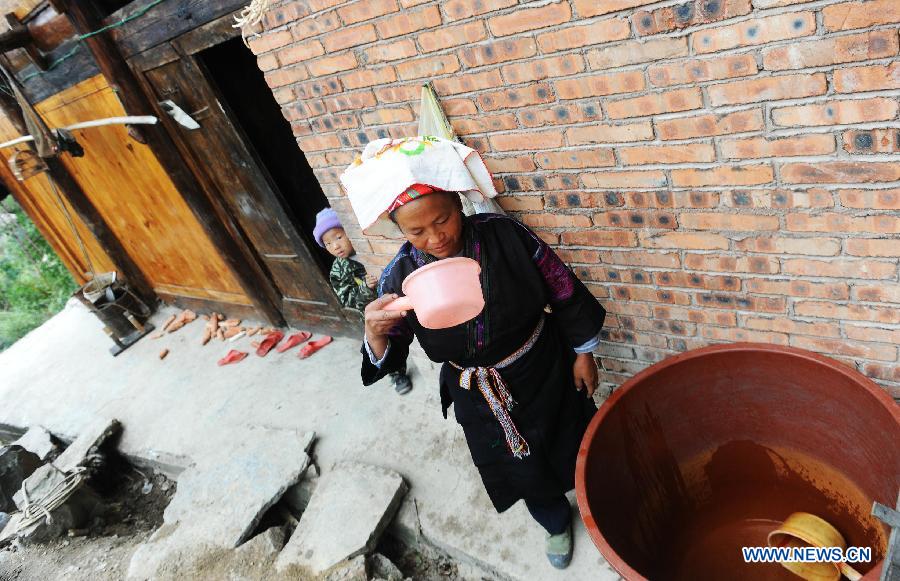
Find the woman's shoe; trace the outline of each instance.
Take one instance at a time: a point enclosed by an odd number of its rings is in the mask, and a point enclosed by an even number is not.
[[[564,569],[570,564],[573,550],[573,543],[572,524],[570,523],[565,532],[555,535],[548,535],[545,543],[547,558],[553,567],[559,569]]]
[[[301,348],[298,353],[298,358],[304,359],[310,356],[325,346],[332,342],[333,338],[330,336],[323,336],[323,337],[314,341],[310,341]]]
[[[392,384],[396,392],[400,395],[404,395],[412,390],[412,382],[408,375],[401,373],[396,373],[391,375]]]

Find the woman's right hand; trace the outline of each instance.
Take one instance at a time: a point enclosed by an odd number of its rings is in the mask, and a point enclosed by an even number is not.
[[[388,345],[388,332],[396,325],[397,321],[405,315],[405,311],[396,311],[384,310],[385,306],[397,298],[398,294],[391,294],[382,296],[368,304],[365,309],[365,336],[374,355],[379,359],[383,357]]]

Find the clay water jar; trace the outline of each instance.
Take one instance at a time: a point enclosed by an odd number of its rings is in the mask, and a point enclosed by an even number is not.
[[[384,310],[403,311],[414,310],[419,321],[423,327],[430,329],[440,329],[452,327],[473,319],[484,309],[485,303],[480,281],[480,266],[477,261],[464,257],[456,257],[436,261],[416,270],[405,279],[402,285],[404,295],[385,306]]]
[[[870,515],[873,500],[893,507],[900,484],[900,408],[882,388],[852,368],[827,357],[796,348],[752,343],[710,346],[668,358],[635,375],[614,392],[596,413],[586,432],[577,458],[576,485],[578,506],[592,541],[611,565],[627,580],[654,579],[798,580],[778,563],[744,564],[741,546],[767,546],[767,536],[793,513],[806,512],[819,516],[836,528],[850,546],[872,547],[873,562],[852,565],[868,580],[876,580],[887,545],[888,527]]]

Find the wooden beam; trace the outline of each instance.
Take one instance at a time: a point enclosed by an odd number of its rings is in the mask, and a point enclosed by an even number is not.
[[[273,325],[285,325],[279,306],[280,297],[248,245],[240,243],[243,238],[230,216],[215,197],[207,195],[181,155],[171,137],[161,125],[141,127],[143,137],[191,209],[204,230],[237,277],[242,287],[259,310]],[[107,32],[92,36],[85,40],[106,79],[118,96],[127,115],[159,115],[119,49]],[[81,0],[53,0],[53,4],[59,12],[68,15],[77,33],[84,34],[102,27],[101,15],[97,11],[94,3]]]
[[[51,179],[59,189],[61,194],[66,197],[87,228],[103,246],[108,256],[113,262],[133,292],[152,308],[158,300],[150,282],[129,254],[117,236],[113,232],[91,200],[58,157],[44,158]],[[17,130],[27,134],[28,132],[21,109],[17,101],[4,91],[0,91],[0,108],[9,119]]]

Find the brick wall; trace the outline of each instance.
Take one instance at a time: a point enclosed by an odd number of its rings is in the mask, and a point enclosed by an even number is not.
[[[900,281],[900,153],[898,31],[900,0],[700,0],[677,4],[639,0],[573,0],[567,1],[463,0],[311,0],[275,3],[249,43],[325,192],[347,224],[353,216],[336,178],[365,143],[378,137],[414,135],[421,82],[431,78],[456,131],[483,154],[496,179],[501,204],[551,243],[608,308],[608,338],[598,353],[604,383],[615,386],[637,371],[672,354],[716,342],[757,341],[791,345],[831,355],[855,367],[900,398]],[[367,238],[351,227],[353,242],[368,266],[384,265],[397,248],[397,242]]]

